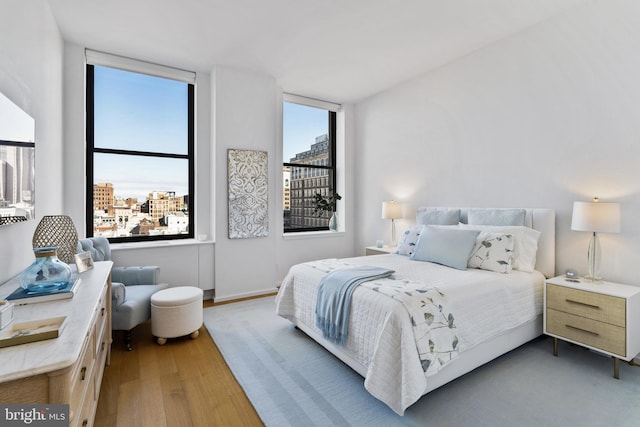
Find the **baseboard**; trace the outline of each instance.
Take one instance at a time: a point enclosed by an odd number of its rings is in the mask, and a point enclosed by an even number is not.
[[[229,295],[221,297],[214,296],[213,299],[214,303],[230,301],[233,300],[237,300],[250,297],[265,296],[274,295],[275,293],[274,288],[269,288],[258,291],[242,293]]]

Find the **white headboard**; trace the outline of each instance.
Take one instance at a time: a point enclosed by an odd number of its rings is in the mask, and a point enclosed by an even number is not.
[[[542,273],[548,278],[555,276],[555,211],[551,209],[537,208],[518,208],[525,209],[526,213],[525,220],[525,226],[533,228],[541,233],[538,244],[538,250],[536,260],[536,269]],[[468,208],[445,207],[437,209],[461,209],[461,222],[467,223],[467,214],[470,209],[486,209],[484,208]],[[416,212],[418,216],[423,212],[434,207],[419,207]],[[488,210],[495,210],[495,208],[485,208]]]

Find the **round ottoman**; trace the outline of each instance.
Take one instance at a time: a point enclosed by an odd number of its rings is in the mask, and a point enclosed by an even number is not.
[[[203,323],[203,292],[200,288],[189,286],[183,286],[181,287],[173,287],[156,292],[151,297],[152,333],[157,339],[157,343],[161,345],[165,344],[168,338],[173,338],[191,334],[191,338],[196,338],[199,334],[199,329]]]

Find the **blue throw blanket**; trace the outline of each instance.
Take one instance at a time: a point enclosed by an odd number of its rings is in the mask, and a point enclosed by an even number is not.
[[[364,282],[391,276],[395,271],[384,268],[369,266],[361,266],[352,268],[337,270],[329,273],[321,279],[319,286],[316,307],[316,326],[321,329],[324,338],[342,346],[346,341],[349,323],[350,303],[353,292],[357,286]]]

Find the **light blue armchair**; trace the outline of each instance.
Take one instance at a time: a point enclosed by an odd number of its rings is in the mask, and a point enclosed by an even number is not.
[[[112,272],[112,330],[124,330],[124,342],[130,352],[131,348],[132,329],[138,325],[148,320],[151,316],[151,309],[150,298],[155,292],[167,288],[168,284],[158,284],[159,267],[155,266],[137,267],[130,267],[113,267]],[[92,238],[82,239],[78,241],[77,253],[90,252],[94,261],[100,261],[111,260],[111,250],[108,240],[103,237],[94,237]]]

